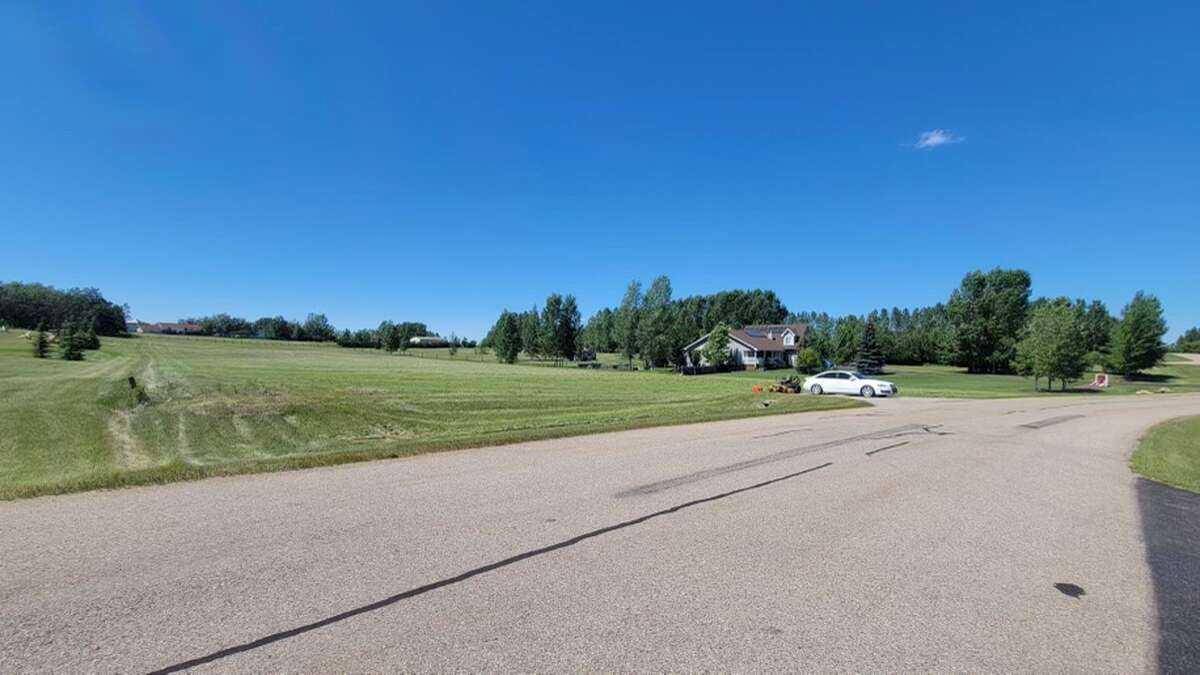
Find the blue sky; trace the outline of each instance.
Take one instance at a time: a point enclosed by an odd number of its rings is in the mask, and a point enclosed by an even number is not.
[[[627,281],[668,274],[678,296],[730,288],[773,288],[790,308],[842,313],[940,302],[969,269],[1019,265],[1033,273],[1035,294],[1099,297],[1115,312],[1140,288],[1163,299],[1173,335],[1200,322],[1200,50],[1198,5],[997,3],[987,10],[970,3],[682,4],[651,9],[644,3],[478,3],[292,2],[5,3],[0,7],[1,279],[99,287],[146,321],[223,311],[248,316],[324,311],[338,327],[372,326],[384,318],[425,321],[441,332],[479,337],[502,308],[526,308],[554,291],[575,293],[585,314],[618,301]]]

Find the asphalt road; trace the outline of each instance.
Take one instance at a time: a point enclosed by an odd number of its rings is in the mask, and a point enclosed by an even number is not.
[[[1139,434],[1154,421],[1200,412],[1200,396],[1073,397],[989,401],[877,400],[874,408],[625,432],[320,469],[0,503],[0,671],[146,671],[187,668],[224,671],[667,670],[1197,670],[1200,662],[1200,498],[1135,478],[1125,464]]]

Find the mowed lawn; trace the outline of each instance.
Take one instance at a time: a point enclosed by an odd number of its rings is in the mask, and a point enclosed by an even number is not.
[[[108,487],[407,455],[421,452],[659,425],[850,407],[858,404],[847,399],[753,394],[745,382],[725,378],[685,377],[651,373],[555,368],[390,356],[374,350],[348,350],[331,345],[158,336],[103,340],[103,348],[80,362],[33,359],[22,331],[0,332],[0,499]],[[126,379],[132,376],[149,400],[141,403]]]
[[[1192,416],[1168,421],[1151,428],[1142,439],[1131,460],[1133,470],[1151,479],[1189,491],[1200,493],[1200,416]]]
[[[1034,392],[1032,378],[1015,375],[989,375],[967,374],[965,369],[952,366],[927,365],[921,366],[887,366],[884,373],[878,377],[894,382],[899,388],[901,396],[961,398],[987,398],[1020,397],[1040,395],[1053,396],[1073,396],[1096,395],[1107,396],[1135,394],[1139,392],[1166,393],[1200,392],[1200,366],[1168,360],[1165,364],[1148,371],[1143,379],[1129,381],[1120,376],[1110,376],[1110,385],[1106,390],[1093,391],[1086,386],[1092,381],[1094,373],[1088,373],[1084,378],[1069,385],[1066,392],[1059,391],[1057,381],[1053,392],[1044,391],[1046,381],[1042,380],[1043,391]],[[764,372],[738,372],[717,376],[766,384],[793,375],[793,370],[772,370]]]

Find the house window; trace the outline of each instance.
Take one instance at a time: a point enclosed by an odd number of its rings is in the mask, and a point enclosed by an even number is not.
[[[790,346],[794,344],[794,336],[790,333],[785,333],[783,340],[784,344]]]

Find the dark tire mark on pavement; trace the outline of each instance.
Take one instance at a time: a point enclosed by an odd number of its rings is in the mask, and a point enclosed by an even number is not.
[[[1071,414],[1067,415],[1061,415],[1019,425],[1020,427],[1030,429],[1038,429],[1085,417],[1083,414]]]
[[[648,495],[719,476],[801,456],[863,440],[889,438],[914,432],[927,431],[932,427],[916,423],[824,442],[774,453],[761,457],[685,474],[677,477],[633,487],[617,493],[614,497],[621,498]]]
[[[871,456],[877,453],[881,452],[906,445],[910,442],[908,441],[904,441],[889,445],[866,452],[866,456]]]
[[[781,436],[794,433],[798,433],[804,431],[811,431],[811,428],[805,427],[806,428],[790,429],[761,435],[753,436],[752,439],[761,439]]]
[[[757,483],[714,495],[686,502],[612,525],[593,530],[559,542],[524,552],[462,573],[458,575],[421,586],[300,626],[268,635],[249,642],[221,649],[210,654],[167,666],[151,672],[151,675],[180,672],[259,648],[364,614],[384,608],[397,603],[519,562],[578,544],[584,541],[639,524],[695,506],[715,501],[789,480],[831,466],[831,461],[822,464]]]
[[[1158,668],[1160,672],[1200,672],[1200,494],[1192,493],[1142,478],[1137,478],[1137,490],[1147,562],[1150,568],[1158,620]]]

